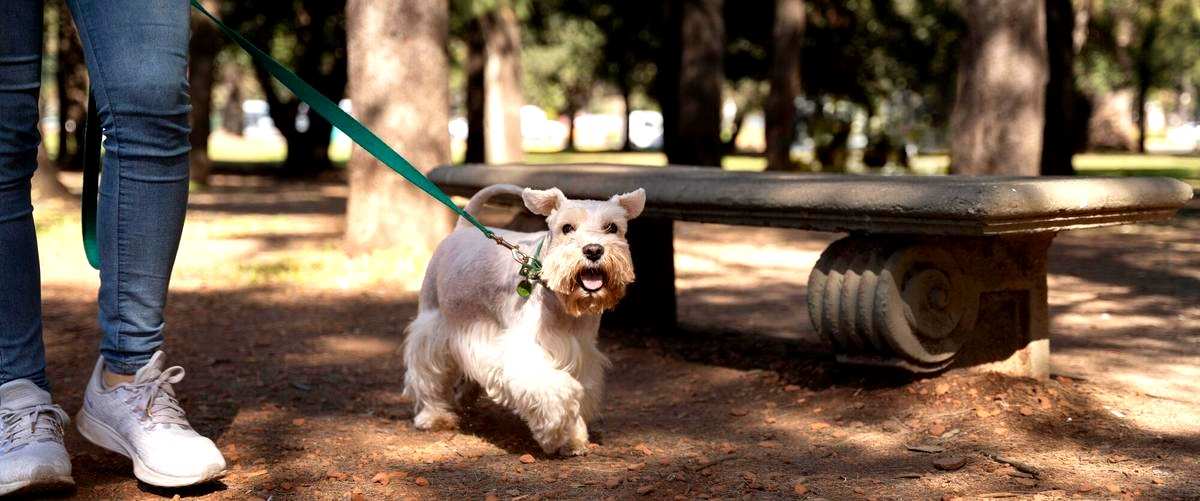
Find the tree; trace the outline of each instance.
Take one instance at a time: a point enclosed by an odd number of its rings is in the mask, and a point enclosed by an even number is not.
[[[574,147],[574,117],[588,105],[600,77],[600,68],[603,63],[602,45],[605,37],[596,24],[589,19],[568,15],[558,11],[548,12],[535,12],[525,30],[526,38],[523,55],[525,69],[524,74],[524,89],[529,102],[546,109],[560,111],[568,120],[568,148]]]
[[[673,164],[709,166],[720,166],[723,152],[721,129],[722,86],[724,81],[723,56],[725,38],[723,18],[723,0],[677,0],[680,6],[678,20],[679,26],[678,79],[674,90],[678,96],[672,115],[664,112],[664,120],[674,124],[665,130],[675,134],[666,138],[664,146],[669,162]]]
[[[795,167],[790,157],[791,147],[796,135],[796,101],[801,91],[800,58],[804,33],[804,0],[776,0],[770,75],[770,87],[765,112],[768,170],[791,170]]]
[[[968,30],[961,57],[958,79],[958,91],[951,122],[951,172],[961,174],[1037,175],[1040,167],[1047,77],[1046,23],[1043,0],[966,0]]]
[[[468,146],[467,157],[469,162],[506,163],[520,162],[523,158],[522,138],[520,126],[520,110],[523,105],[520,13],[526,6],[525,0],[452,0],[452,27],[467,44],[466,67],[466,102],[468,125]]]
[[[521,59],[521,36],[516,12],[511,2],[500,0],[495,9],[481,18],[480,24],[483,30],[486,59],[484,68],[485,144],[487,163],[516,163],[524,159],[521,129],[520,110],[523,105]]]
[[[1145,115],[1146,103],[1156,89],[1181,89],[1189,78],[1200,76],[1200,47],[1194,41],[1200,37],[1200,7],[1192,0],[1092,0],[1087,3],[1088,25],[1086,40],[1080,52],[1084,89],[1091,96],[1100,119],[1089,133],[1089,142],[1099,142],[1104,146],[1124,146],[1120,138],[1103,137],[1104,133],[1115,130],[1122,137],[1120,122],[1135,120],[1133,149],[1145,151],[1147,121]],[[1129,105],[1122,103],[1121,116],[1111,117],[1111,105],[1127,98]]]
[[[349,0],[347,12],[350,94],[357,116],[386,142],[404,153],[413,164],[426,171],[449,162],[449,81],[446,48],[448,40],[448,0]],[[388,247],[401,248],[404,256],[418,267],[426,263],[439,242],[453,227],[452,213],[381,164],[363,150],[355,147],[349,163],[350,185],[346,238],[347,250],[354,254]]]
[[[1070,0],[1045,0],[1048,65],[1048,78],[1045,94],[1045,108],[1040,173],[1044,175],[1074,175],[1073,158],[1079,142],[1077,121],[1086,122],[1079,105],[1079,93],[1074,72],[1075,52],[1075,21],[1074,10]]]
[[[188,77],[192,108],[190,140],[191,148],[189,155],[192,182],[202,186],[208,186],[212,167],[208,152],[208,144],[211,133],[211,118],[213,102],[213,89],[217,71],[216,58],[222,47],[224,39],[217,29],[208,19],[193,12]],[[216,0],[204,0],[203,5],[209,12],[219,15],[221,7]]]
[[[46,3],[48,8],[47,24],[53,24],[46,29],[47,38],[53,37],[46,46],[54,48],[53,72],[57,93],[59,132],[56,145],[57,155],[55,161],[57,168],[77,171],[83,168],[84,124],[86,120],[86,108],[88,99],[89,83],[82,47],[76,28],[65,1],[58,0]]]
[[[347,82],[345,0],[324,0],[317,2],[298,0],[273,0],[268,2],[228,2],[227,22],[249,35],[251,41],[292,67],[299,76],[329,98],[338,101],[344,96]],[[297,118],[301,115],[302,103],[277,86],[264,66],[254,62],[254,73],[269,107],[270,117],[287,142],[287,154],[283,167],[285,176],[311,176],[333,168],[328,156],[332,127],[328,122],[314,114],[307,114],[307,128],[297,127]]]

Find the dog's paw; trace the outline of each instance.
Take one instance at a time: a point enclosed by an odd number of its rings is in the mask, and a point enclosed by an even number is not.
[[[430,409],[425,409],[416,415],[413,420],[415,427],[420,430],[431,431],[450,430],[457,429],[459,424],[459,417],[455,414],[450,412]]]
[[[557,451],[558,456],[567,457],[584,456],[590,453],[590,449],[586,443],[581,446],[577,444],[566,444]]]

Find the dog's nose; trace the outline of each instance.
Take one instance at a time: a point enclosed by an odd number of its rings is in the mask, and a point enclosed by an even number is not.
[[[589,260],[593,261],[597,261],[603,256],[604,252],[604,247],[598,244],[588,244],[582,248],[582,252]]]

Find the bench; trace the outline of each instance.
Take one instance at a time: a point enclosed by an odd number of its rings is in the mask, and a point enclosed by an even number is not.
[[[1046,259],[1051,241],[1059,231],[1169,219],[1194,195],[1189,185],[1170,178],[1065,178],[860,176],[730,172],[712,168],[597,165],[522,166],[467,166],[441,166],[429,177],[451,195],[469,196],[482,187],[501,182],[537,188],[559,187],[571,198],[604,198],[644,186],[648,197],[644,214],[630,225],[628,234],[638,278],[622,305],[605,319],[606,323],[656,328],[671,328],[676,320],[672,221],[682,221],[789,228],[850,233],[826,247],[808,280],[807,303],[814,329],[832,346],[838,361],[897,367],[916,372],[935,372],[951,367],[976,366],[1022,376],[1045,378],[1050,374]]]

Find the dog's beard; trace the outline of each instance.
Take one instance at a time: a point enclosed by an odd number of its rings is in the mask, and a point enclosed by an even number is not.
[[[560,299],[566,312],[573,316],[596,315],[615,307],[626,293],[627,286],[633,282],[635,277],[627,244],[622,242],[608,244],[605,252],[599,261],[593,262],[583,258],[577,249],[559,249],[547,256],[542,276],[548,286]]]

